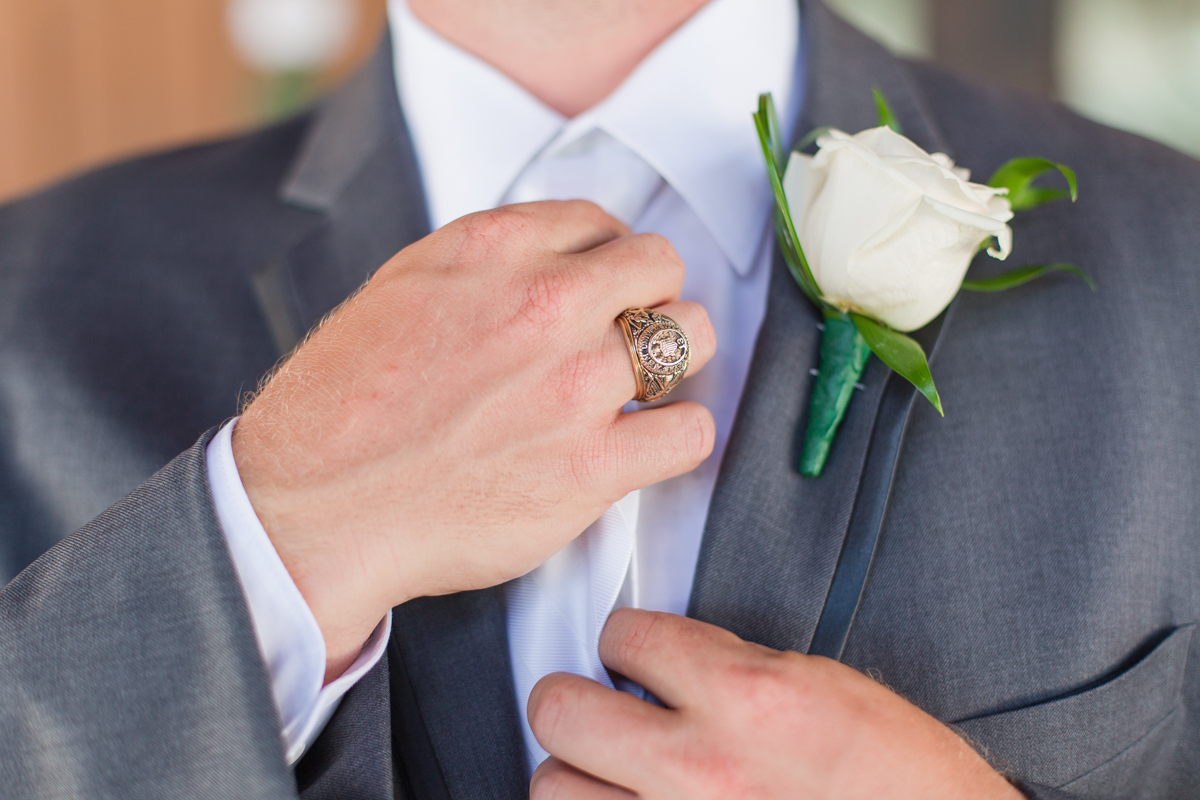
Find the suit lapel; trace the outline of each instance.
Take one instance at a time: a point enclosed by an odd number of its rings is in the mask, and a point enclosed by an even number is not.
[[[320,221],[287,251],[265,265],[254,277],[254,291],[281,353],[286,352],[329,311],[344,300],[396,252],[430,232],[416,162],[395,91],[390,41],[387,37],[361,70],[314,111],[314,118],[292,168],[279,189],[283,202],[321,213]]]
[[[396,252],[430,232],[416,161],[395,90],[391,44],[387,37],[360,72],[319,107],[295,163],[279,191],[284,202],[319,212],[321,221],[285,253],[265,265],[254,278],[255,293],[282,355],[291,349],[301,336],[348,296]],[[388,658],[391,708],[356,705],[355,713],[376,716],[349,729],[375,737],[391,735],[400,792],[419,798],[519,798],[528,794],[520,732],[507,651],[504,612],[498,589],[439,598],[422,598],[395,609]],[[336,741],[337,748],[376,752],[378,743],[348,735]],[[367,795],[382,796],[392,789],[381,782]]]
[[[688,614],[726,628],[747,639],[770,646],[839,657],[858,605],[885,512],[893,474],[914,391],[876,359],[871,360],[836,441],[823,475],[818,479],[802,479],[796,469],[811,383],[809,369],[817,365],[819,314],[803,297],[777,256],[773,269],[767,312],[758,339],[747,384],[711,503]],[[927,149],[946,151],[945,143],[927,114],[903,64],[833,15],[819,0],[804,0],[801,14],[807,81],[798,136],[817,126],[835,126],[851,132],[877,125],[871,90],[878,86],[887,96],[908,136]],[[941,318],[918,335],[928,352],[932,350],[944,322]]]
[[[395,708],[407,707],[405,728],[396,730],[396,744],[416,797],[524,799],[528,793],[521,732],[510,666],[502,592],[491,589],[412,601],[394,610],[394,649],[401,661],[393,675],[393,698],[398,680],[406,682],[410,692]],[[435,754],[432,762],[424,753]]]

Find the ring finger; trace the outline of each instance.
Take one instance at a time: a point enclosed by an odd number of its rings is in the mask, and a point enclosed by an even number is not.
[[[673,320],[682,330],[687,341],[690,355],[685,377],[692,376],[711,360],[716,348],[716,336],[706,310],[699,304],[687,301],[674,301],[658,307],[653,310]],[[635,397],[637,390],[637,369],[645,369],[636,363],[620,323],[615,319],[605,340],[605,363],[610,364],[613,371],[613,379],[607,383],[612,389],[611,403],[622,405]]]

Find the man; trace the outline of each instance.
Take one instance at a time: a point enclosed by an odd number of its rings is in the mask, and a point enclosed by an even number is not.
[[[1200,166],[1160,147],[1083,122],[1060,109],[968,86],[928,68],[896,61],[813,3],[679,0],[654,4],[427,0],[393,5],[391,46],[313,113],[238,140],[148,158],[67,183],[2,210],[5,562],[16,578],[0,592],[0,784],[11,797],[507,797],[534,796],[993,797],[1035,797],[1188,797],[1199,785],[1196,527],[1200,445],[1190,402],[1200,385],[1184,364],[1196,305]],[[871,88],[882,88],[914,141],[984,174],[1015,154],[1036,153],[1072,164],[1084,181],[1078,205],[1048,207],[1014,226],[1021,261],[1074,260],[1098,279],[1096,295],[1063,281],[1007,295],[964,297],[921,333],[950,411],[942,421],[877,361],[868,367],[822,478],[808,481],[794,471],[819,321],[770,249],[769,194],[740,133],[758,90],[782,99],[794,138],[818,124],[855,131],[874,124]],[[692,343],[692,372],[666,405],[619,412],[636,387],[616,316],[627,307],[653,307],[677,321]],[[334,308],[231,425],[239,396]],[[575,197],[599,202],[538,203],[459,218],[501,203]]]

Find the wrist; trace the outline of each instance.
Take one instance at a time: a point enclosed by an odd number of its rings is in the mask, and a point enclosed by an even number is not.
[[[317,623],[325,644],[326,664],[324,683],[328,683],[338,678],[355,662],[368,639],[391,608],[389,603],[376,601],[361,588],[367,583],[362,577],[344,573],[342,569],[330,569],[333,560],[330,554],[312,553],[313,558],[305,558],[303,552],[289,552],[286,556],[281,552],[280,557]]]
[[[338,535],[346,521],[321,513],[332,504],[321,502],[316,491],[305,487],[291,488],[284,461],[265,447],[252,420],[241,419],[233,429],[232,451],[245,493],[272,545],[320,629],[326,652],[325,684],[337,678],[355,662],[372,633],[393,606],[400,604],[379,596],[370,566],[375,562],[357,550],[352,537]]]

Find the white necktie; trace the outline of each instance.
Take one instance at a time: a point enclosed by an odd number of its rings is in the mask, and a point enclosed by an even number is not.
[[[506,586],[507,623],[516,692],[531,772],[548,755],[534,739],[526,714],[529,694],[537,680],[553,672],[568,672],[585,676],[612,688],[614,683],[598,657],[599,635],[609,614],[615,607],[638,606],[636,566],[634,559],[639,493],[635,491],[610,508],[580,536],[538,568]],[[627,225],[632,225],[665,184],[657,172],[629,148],[601,130],[595,129],[563,146],[549,148],[524,170],[505,197],[506,203],[554,199],[590,199]]]
[[[595,128],[565,143],[552,143],[524,169],[504,198],[505,204],[549,200],[583,199],[590,200],[627,225],[632,225],[665,184],[659,174],[632,150],[602,130]]]

